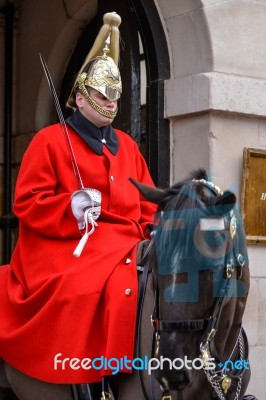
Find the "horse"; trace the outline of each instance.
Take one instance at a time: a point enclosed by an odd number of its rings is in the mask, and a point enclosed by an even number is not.
[[[102,399],[129,400],[143,399],[148,400],[171,400],[175,398],[187,400],[227,400],[256,399],[252,396],[245,396],[250,378],[250,367],[248,357],[248,342],[242,323],[249,287],[249,270],[244,228],[240,215],[236,207],[236,196],[230,191],[223,191],[211,182],[205,170],[200,169],[192,173],[184,180],[167,189],[151,188],[132,180],[131,181],[146,199],[159,205],[155,217],[152,238],[138,263],[139,277],[139,306],[136,337],[136,358],[138,362],[132,374],[117,374],[109,381],[113,394],[107,392],[102,394]],[[64,385],[52,385],[44,382],[33,391],[30,380],[23,383],[23,376],[3,362],[0,366],[0,373],[18,396],[19,400],[69,400],[73,398],[69,388]],[[75,397],[86,400],[94,400],[92,391],[88,390],[87,397]]]
[[[159,207],[149,262],[152,266],[156,289],[156,296],[152,319],[156,344],[155,354],[157,359],[155,375],[166,398],[172,398],[169,392],[173,391],[186,400],[208,399],[235,400],[244,398],[250,377],[250,367],[248,359],[248,342],[242,323],[250,282],[248,259],[244,228],[240,215],[236,207],[236,196],[230,191],[223,191],[209,180],[206,171],[199,170],[192,173],[188,178],[165,190],[155,189],[133,182],[147,200],[157,203]]]

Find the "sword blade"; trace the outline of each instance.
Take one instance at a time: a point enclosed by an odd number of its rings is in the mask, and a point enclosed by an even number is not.
[[[73,171],[80,189],[84,189],[84,187],[79,170],[74,152],[69,135],[67,127],[59,101],[53,82],[46,63],[41,53],[39,53],[40,58],[41,62],[50,90],[52,94],[55,106],[61,127],[63,132],[66,139],[72,165]]]

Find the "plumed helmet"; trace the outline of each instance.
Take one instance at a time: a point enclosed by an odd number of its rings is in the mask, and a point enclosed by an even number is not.
[[[111,101],[115,101],[118,100],[122,92],[122,85],[120,73],[118,68],[119,56],[119,40],[120,36],[119,31],[119,26],[121,22],[120,16],[117,13],[113,12],[111,13],[106,13],[103,17],[103,26],[101,28],[92,48],[86,58],[78,74],[67,102],[67,105],[73,108],[76,108],[75,95],[78,90],[82,93],[92,106],[95,105],[93,100],[89,94],[89,88],[92,88],[98,91]]]

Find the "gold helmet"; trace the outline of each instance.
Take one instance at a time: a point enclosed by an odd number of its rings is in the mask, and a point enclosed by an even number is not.
[[[86,58],[78,74],[67,102],[67,106],[75,109],[76,107],[75,96],[77,91],[81,92],[92,107],[101,114],[110,118],[114,118],[117,111],[114,112],[108,111],[99,106],[90,95],[89,88],[92,88],[98,91],[111,101],[116,101],[119,99],[122,92],[122,84],[120,74],[118,67],[119,57],[119,26],[121,22],[120,16],[117,13],[113,12],[111,13],[106,13],[103,17],[103,25],[96,39],[92,48]]]

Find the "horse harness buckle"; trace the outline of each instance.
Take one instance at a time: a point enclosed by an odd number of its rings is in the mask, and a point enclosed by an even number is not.
[[[230,259],[227,263],[226,267],[225,268],[225,274],[227,279],[230,279],[231,278],[234,271],[234,261],[231,257]]]
[[[232,379],[229,377],[225,375],[226,376],[224,376],[220,379],[219,383],[225,395],[226,395],[231,386],[232,382]]]
[[[110,393],[103,391],[101,395],[101,399],[99,400],[111,400],[112,398],[110,394]]]

